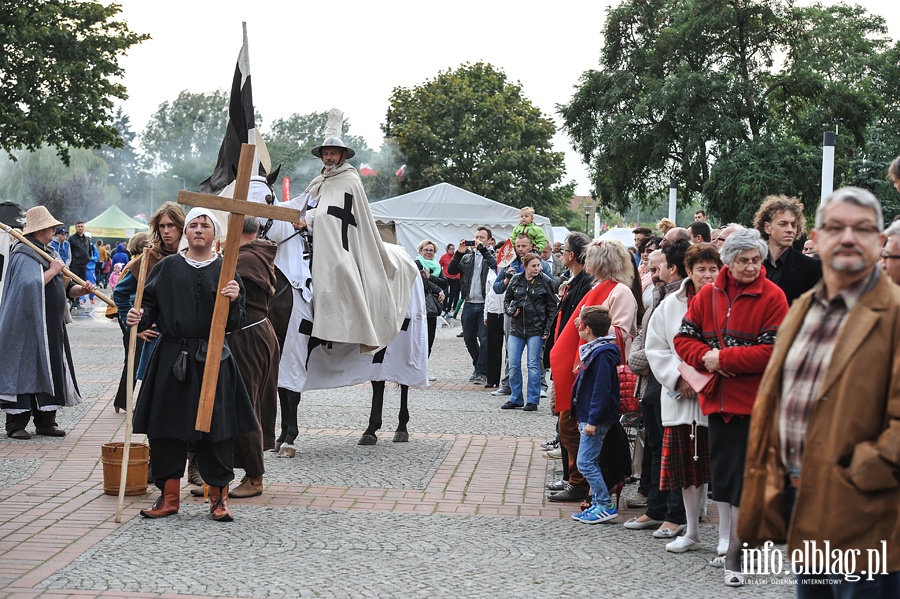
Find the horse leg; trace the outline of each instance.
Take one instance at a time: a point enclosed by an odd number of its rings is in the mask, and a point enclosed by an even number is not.
[[[409,436],[407,429],[407,425],[409,420],[408,403],[408,397],[409,385],[400,385],[401,393],[401,401],[398,427],[393,438],[393,442],[408,442]]]
[[[299,433],[298,418],[298,408],[301,397],[301,393],[278,387],[278,391],[281,413],[281,433],[276,441],[275,450],[276,454],[280,457],[284,457],[293,458],[296,453],[294,442]]]
[[[376,431],[380,429],[382,425],[382,415],[385,385],[385,381],[371,381],[372,389],[373,390],[372,397],[370,415],[368,427],[364,432],[358,442],[358,445],[375,445],[377,441]]]

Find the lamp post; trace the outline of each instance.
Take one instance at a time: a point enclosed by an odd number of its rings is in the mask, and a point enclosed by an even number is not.
[[[589,227],[589,218],[591,214],[592,209],[592,205],[586,205],[584,210],[585,220],[585,233],[590,236]]]
[[[185,178],[177,175],[173,175],[172,178],[179,179],[182,181],[182,190],[186,190],[186,182]]]
[[[392,150],[391,145],[393,140],[393,136],[391,132],[391,109],[388,108],[386,116],[386,123],[384,141],[387,152],[387,167],[384,169],[387,175],[387,190],[385,195],[385,199],[391,197],[391,179],[393,175],[393,171],[391,159]]]
[[[150,184],[150,189],[149,212],[147,215],[147,219],[149,220],[153,213],[155,183],[157,175],[151,172],[147,171],[141,171],[141,173],[147,176],[149,180]]]

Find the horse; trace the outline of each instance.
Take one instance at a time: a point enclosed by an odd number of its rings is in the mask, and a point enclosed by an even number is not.
[[[298,411],[302,391],[309,389],[334,388],[369,381],[373,388],[368,426],[358,441],[358,445],[374,445],[377,441],[377,431],[381,429],[385,383],[386,379],[398,383],[401,389],[401,402],[398,426],[393,437],[393,442],[407,442],[409,438],[407,426],[409,421],[408,400],[409,386],[427,387],[427,335],[423,290],[417,279],[413,284],[410,305],[403,326],[394,341],[373,355],[362,354],[356,344],[332,343],[311,337],[313,284],[309,266],[308,239],[289,224],[270,220],[262,230],[265,238],[278,243],[282,260],[276,259],[276,291],[270,302],[269,317],[278,338],[281,351],[281,363],[291,368],[280,368],[278,393],[281,412],[281,433],[277,439],[275,450],[280,457],[294,457],[296,450],[293,444],[299,432]],[[274,203],[274,177],[252,177],[249,197],[250,201]],[[386,248],[402,259],[411,260],[399,246],[386,243]]]

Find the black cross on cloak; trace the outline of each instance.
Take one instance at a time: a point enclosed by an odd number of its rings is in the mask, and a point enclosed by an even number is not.
[[[342,243],[344,251],[349,251],[348,241],[349,225],[358,226],[355,218],[352,213],[352,202],[353,196],[349,193],[344,193],[344,208],[342,209],[335,206],[328,207],[327,214],[341,219],[342,223]]]

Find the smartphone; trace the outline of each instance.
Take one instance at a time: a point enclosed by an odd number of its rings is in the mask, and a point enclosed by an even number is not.
[[[475,246],[475,241],[473,240],[466,240],[465,243],[465,245],[470,247]]]

